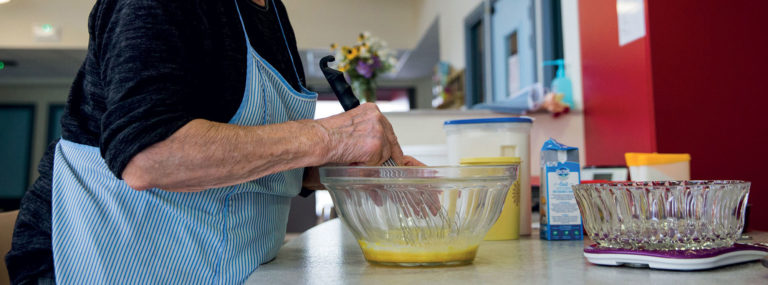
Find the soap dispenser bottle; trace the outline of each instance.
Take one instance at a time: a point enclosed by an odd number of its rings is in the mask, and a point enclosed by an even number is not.
[[[556,76],[551,83],[551,87],[553,92],[563,94],[563,103],[567,104],[573,109],[575,105],[573,97],[571,80],[565,74],[564,59],[556,59],[558,60],[544,61],[542,65],[549,66],[547,65],[557,66]]]

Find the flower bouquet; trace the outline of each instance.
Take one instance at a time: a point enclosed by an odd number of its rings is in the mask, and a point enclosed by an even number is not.
[[[349,78],[354,92],[361,102],[375,102],[376,98],[376,79],[378,75],[389,72],[393,69],[397,62],[393,54],[387,47],[386,42],[372,36],[367,32],[363,32],[358,37],[357,43],[352,46],[343,46],[339,48],[337,44],[331,44],[331,50],[336,53],[337,64],[336,69],[347,74]]]

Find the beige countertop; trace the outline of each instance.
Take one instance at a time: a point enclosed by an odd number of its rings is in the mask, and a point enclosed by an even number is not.
[[[583,256],[584,241],[543,241],[531,236],[512,241],[486,241],[481,244],[474,264],[465,266],[429,268],[403,268],[374,266],[366,262],[353,236],[337,218],[313,228],[285,244],[274,261],[263,265],[251,275],[245,284],[441,284],[658,284],[768,284],[768,270],[758,262],[754,262],[705,271],[685,272],[667,271],[638,268],[599,266],[588,263]]]

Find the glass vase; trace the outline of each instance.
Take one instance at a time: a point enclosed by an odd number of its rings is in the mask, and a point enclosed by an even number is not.
[[[362,78],[363,79],[356,79],[352,78],[351,81],[351,86],[354,92],[361,104],[366,102],[370,102],[372,103],[376,101],[376,85],[375,80]]]

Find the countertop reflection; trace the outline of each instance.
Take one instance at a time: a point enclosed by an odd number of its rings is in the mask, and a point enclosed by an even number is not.
[[[275,260],[260,267],[247,280],[247,284],[475,284],[634,284],[768,284],[768,270],[757,262],[735,265],[707,271],[681,272],[622,267],[595,266],[587,262],[583,256],[584,241],[542,241],[535,236],[523,237],[519,240],[509,241],[486,241],[481,244],[474,264],[465,266],[429,268],[401,268],[370,265],[365,260],[353,236],[337,218],[311,229],[284,245]]]

